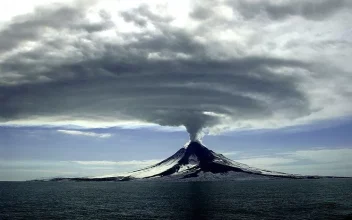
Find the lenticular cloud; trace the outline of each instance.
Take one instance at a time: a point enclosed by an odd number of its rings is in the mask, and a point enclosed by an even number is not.
[[[258,1],[254,2],[241,0],[234,4],[227,2],[214,1],[212,6],[208,1],[186,3],[182,10],[172,3],[144,3],[133,5],[123,1],[121,7],[114,7],[110,1],[104,1],[65,5],[44,5],[27,14],[13,17],[0,28],[0,56],[0,123],[9,125],[18,124],[61,124],[73,124],[81,126],[111,126],[138,125],[184,126],[190,135],[191,140],[199,139],[204,132],[215,132],[240,128],[256,128],[279,127],[342,116],[351,115],[352,106],[347,100],[352,91],[350,87],[352,67],[347,54],[352,54],[350,38],[346,34],[347,23],[341,21],[351,17],[351,4],[320,1],[307,5],[302,1],[296,6],[288,2]],[[327,28],[334,33],[323,33]],[[319,13],[330,15],[322,18]],[[316,10],[310,10],[315,3]],[[120,8],[117,12],[111,9]]]

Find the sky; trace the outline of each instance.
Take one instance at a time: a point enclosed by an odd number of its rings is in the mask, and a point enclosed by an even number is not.
[[[255,167],[300,174],[352,176],[352,150],[350,132],[352,128],[352,63],[352,2],[347,0],[318,0],[314,1],[294,0],[211,0],[146,1],[78,0],[14,0],[5,2],[0,10],[0,180],[18,180],[70,176],[90,176],[115,175],[153,164],[173,154],[189,140],[199,139],[211,149],[235,160]]]

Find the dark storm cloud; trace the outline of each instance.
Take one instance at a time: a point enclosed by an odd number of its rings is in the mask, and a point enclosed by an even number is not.
[[[288,116],[296,117],[309,111],[305,97],[295,86],[298,79],[290,77],[277,76],[273,73],[265,69],[265,65],[273,67],[278,66],[293,65],[288,62],[253,59],[249,58],[244,63],[237,61],[229,61],[229,63],[204,61],[200,64],[196,62],[165,61],[152,63],[145,62],[115,65],[116,57],[110,57],[111,61],[95,60],[55,69],[54,73],[47,73],[48,75],[71,72],[77,75],[74,79],[70,79],[48,83],[28,84],[17,86],[2,86],[0,90],[7,100],[2,100],[3,106],[1,114],[5,120],[41,115],[45,116],[58,115],[71,115],[75,117],[91,117],[97,114],[103,116],[111,117],[118,116],[127,119],[137,119],[162,125],[176,126],[183,125],[195,135],[200,128],[214,125],[220,121],[216,116],[204,114],[204,112],[212,112],[242,119],[251,118],[259,118],[272,115],[274,111],[285,111]],[[100,75],[99,71],[110,71],[111,76]],[[265,95],[265,100],[257,99],[254,95]],[[95,72],[94,76],[89,77],[89,72]],[[253,76],[246,75],[253,70]],[[175,69],[167,72],[170,67]]]
[[[211,10],[212,9],[207,7],[201,6],[197,7],[190,13],[190,15],[191,17],[195,19],[204,20],[212,16],[213,15],[213,11]]]
[[[51,29],[56,31],[60,30],[69,29],[73,30],[77,29],[81,31],[94,32],[103,30],[111,26],[111,22],[109,22],[109,17],[102,11],[100,15],[105,20],[104,22],[92,24],[87,22],[84,18],[84,8],[79,10],[76,8],[64,6],[56,7],[37,8],[33,14],[29,15],[23,15],[15,17],[9,25],[0,31],[0,51],[4,51],[9,50],[26,41],[34,41],[41,37],[45,30],[46,29]]]
[[[269,0],[255,1],[237,0],[239,1],[228,1],[228,4],[233,7],[234,10],[238,10],[245,18],[252,18],[262,13],[266,14],[272,19],[284,19],[290,16],[300,16],[306,19],[310,19],[315,20],[328,18],[330,16],[343,9],[352,8],[352,3],[348,0],[323,0],[307,1],[303,0],[287,1],[273,1]]]
[[[100,12],[101,22],[92,24],[85,17],[86,9],[73,7],[43,8],[36,10],[34,14],[16,18],[0,32],[2,43],[0,65],[1,76],[0,80],[0,118],[2,122],[8,122],[38,117],[65,117],[85,120],[96,119],[129,121],[133,120],[170,126],[185,126],[190,135],[191,139],[195,139],[202,128],[251,120],[262,121],[280,116],[291,120],[312,114],[311,104],[302,85],[304,78],[300,72],[314,71],[313,64],[296,58],[244,53],[240,56],[229,56],[228,47],[222,48],[215,43],[197,41],[197,36],[202,34],[196,30],[188,31],[182,28],[169,25],[172,20],[170,16],[162,16],[155,13],[145,4],[130,10],[118,13],[124,21],[142,29],[137,32],[117,32],[122,26],[114,25],[108,13]],[[97,35],[107,28],[116,32],[119,41],[107,40]],[[20,45],[29,41],[39,42],[39,46],[6,55],[6,53],[15,49],[21,49]],[[204,7],[203,9],[191,13],[194,18],[201,19],[211,15]],[[57,31],[57,35],[50,40],[42,33],[46,27]],[[153,25],[154,31],[147,29],[148,24]],[[225,51],[213,52],[220,49]]]
[[[173,19],[169,17],[165,17],[152,13],[147,5],[142,5],[130,11],[126,11],[119,13],[126,22],[132,22],[138,26],[143,27],[145,27],[149,21],[150,22],[154,23],[157,22],[164,22],[162,23],[168,22],[172,20]]]

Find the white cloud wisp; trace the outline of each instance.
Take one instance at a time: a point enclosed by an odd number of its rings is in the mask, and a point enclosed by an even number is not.
[[[109,133],[98,133],[85,131],[71,130],[57,130],[57,132],[70,135],[77,136],[86,136],[90,137],[105,138],[109,138],[113,135]]]

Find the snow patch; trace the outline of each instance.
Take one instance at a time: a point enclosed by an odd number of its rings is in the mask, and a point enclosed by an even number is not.
[[[178,173],[172,174],[174,175],[178,175],[178,174],[187,172],[191,169],[197,166],[197,164],[189,164],[185,165],[182,165],[177,172]]]
[[[188,160],[188,164],[194,165],[195,164],[199,164],[199,160],[197,156],[193,154],[189,156]]]

